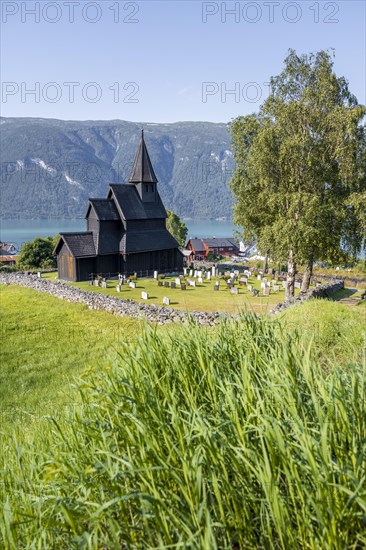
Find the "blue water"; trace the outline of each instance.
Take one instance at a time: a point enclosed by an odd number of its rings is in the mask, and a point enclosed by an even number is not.
[[[0,220],[0,240],[4,242],[10,242],[15,244],[19,250],[23,243],[32,240],[37,237],[53,236],[58,233],[63,232],[86,231],[86,219],[81,219],[67,220],[61,219],[59,220]],[[234,231],[239,230],[231,221],[201,220],[187,220],[185,222],[188,228],[188,238],[219,237],[227,237],[234,236]]]

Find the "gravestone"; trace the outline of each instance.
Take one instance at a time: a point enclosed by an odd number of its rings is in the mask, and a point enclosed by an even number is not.
[[[273,291],[277,292],[278,291],[280,290],[280,286],[276,285],[273,285]]]
[[[287,287],[287,282],[286,281],[282,281],[282,287],[285,288]]]
[[[254,289],[252,294],[255,298],[256,297],[259,295],[259,291],[256,289]]]
[[[265,282],[266,287],[270,287],[271,285],[271,283],[267,281],[266,284]]]
[[[189,285],[189,286],[194,287],[196,287],[196,281],[194,280],[190,280],[188,281]]]
[[[154,271],[154,279],[157,279],[158,277],[158,271]]]
[[[94,284],[97,288],[99,286],[99,282],[100,281],[96,280],[95,279]]]
[[[169,288],[169,286],[170,286],[168,281],[165,281],[164,283],[164,287]]]
[[[203,279],[200,275],[198,278],[198,282],[199,284],[203,284]]]
[[[104,281],[102,281],[102,286],[101,284],[102,288],[105,288],[106,290],[107,286],[107,283]]]
[[[247,284],[248,280],[246,277],[240,277],[239,282],[240,285]]]
[[[188,268],[184,267],[183,270],[184,275],[187,275],[188,271]]]
[[[235,287],[232,287],[230,290],[231,294],[236,295],[240,294],[239,293],[239,289]]]
[[[202,271],[197,271],[197,276],[201,278],[202,278]]]
[[[295,282],[295,285],[294,285],[296,289],[301,289],[301,283],[299,282]]]
[[[265,286],[264,290],[263,288],[263,293],[265,296],[269,296],[270,294],[270,288],[267,286]]]
[[[257,275],[257,280],[262,280],[262,275]]]
[[[214,285],[213,291],[214,290],[215,291],[219,291],[219,286],[218,285]]]
[[[189,276],[192,277],[193,275],[193,270],[190,270],[189,272]]]
[[[167,297],[163,297],[163,304],[166,305],[170,305],[170,299]]]
[[[195,279],[197,276],[197,270],[194,270],[194,274],[193,275]]]
[[[171,282],[171,287],[172,289],[176,289],[176,283],[175,282]]]
[[[148,300],[149,296],[148,293],[143,291],[141,294],[142,299],[147,300]]]
[[[41,278],[41,273],[39,270],[37,273],[37,277],[40,278]]]
[[[163,282],[162,281],[158,281],[158,286],[161,287],[163,286]]]
[[[213,265],[211,272],[212,272],[212,276],[215,276],[216,274],[216,269]]]
[[[88,286],[93,286],[93,281],[91,280],[89,280],[88,284],[90,285]]]
[[[234,270],[234,275],[238,275],[237,276],[239,275],[239,270]]]
[[[175,283],[176,285],[180,285],[180,278],[179,277],[175,279]]]
[[[118,285],[117,284],[116,289],[117,292],[121,292],[121,287],[122,286]]]
[[[206,278],[209,282],[211,279],[211,274],[212,273],[208,272],[206,274]]]
[[[269,280],[265,277],[263,277],[262,280],[263,282],[267,282]]]
[[[181,283],[180,288],[181,286],[181,290],[186,290],[186,284],[185,283]]]
[[[253,288],[251,284],[250,286],[248,283],[247,287],[249,292],[252,292]]]
[[[134,281],[130,281],[129,286],[131,288],[135,289],[136,287],[136,283]]]
[[[262,290],[264,290],[266,287],[266,283],[265,282],[261,282],[261,286],[260,284]]]

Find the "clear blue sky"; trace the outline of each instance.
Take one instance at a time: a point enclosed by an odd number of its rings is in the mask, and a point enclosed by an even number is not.
[[[289,47],[303,54],[333,47],[336,51],[335,71],[349,80],[351,91],[365,104],[365,5],[363,1],[234,2],[168,1],[130,1],[107,0],[95,1],[40,1],[22,2],[1,0],[2,15],[1,60],[1,77],[2,81],[1,112],[3,116],[26,116],[82,120],[113,119],[153,122],[167,122],[195,120],[226,122],[239,115],[255,111],[268,92],[266,84],[271,76],[279,73]],[[28,94],[34,88],[36,95]]]

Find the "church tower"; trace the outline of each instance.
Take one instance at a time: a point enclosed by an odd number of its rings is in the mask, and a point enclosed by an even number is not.
[[[146,146],[144,139],[144,129],[141,132],[141,139],[129,180],[129,184],[135,185],[135,186],[143,203],[147,203],[156,202],[157,198],[157,183],[158,181],[154,172]]]

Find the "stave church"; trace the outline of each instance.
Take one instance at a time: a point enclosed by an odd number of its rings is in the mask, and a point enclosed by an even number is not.
[[[129,275],[136,273],[149,276],[155,270],[161,273],[183,270],[183,256],[176,241],[166,228],[167,213],[160,197],[157,186],[158,182],[147,150],[142,129],[141,139],[135,158],[131,175],[127,184],[110,184],[107,197],[100,199],[89,199],[86,215],[87,232],[61,233],[54,252],[57,257],[58,278],[69,281],[85,281],[96,275],[109,276],[120,274]]]

